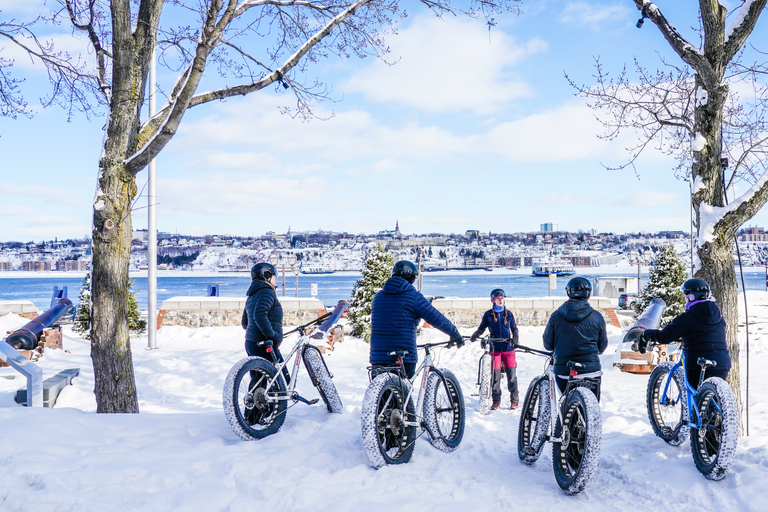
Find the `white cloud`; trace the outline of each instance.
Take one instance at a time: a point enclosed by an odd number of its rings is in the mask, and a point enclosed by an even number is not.
[[[422,111],[443,113],[470,110],[480,113],[491,113],[499,106],[512,100],[533,96],[533,88],[526,82],[510,74],[509,68],[530,56],[546,50],[546,43],[537,39],[521,44],[501,31],[491,31],[490,36],[486,25],[478,19],[448,18],[440,19],[426,13],[397,35],[389,38],[391,52],[386,59],[397,62],[393,67],[378,61],[356,73],[337,88],[342,91],[360,93],[370,101],[403,104]]]
[[[21,197],[33,197],[36,204],[41,203],[74,205],[80,203],[79,198],[73,191],[51,186],[21,186],[5,183],[0,183],[0,197],[3,197],[6,204],[14,198]]]
[[[587,26],[591,29],[597,31],[601,30],[607,25],[619,23],[625,23],[627,18],[631,15],[632,9],[624,5],[597,5],[593,3],[581,2],[571,2],[564,8],[559,17],[559,21],[564,24],[574,24],[582,26]]]

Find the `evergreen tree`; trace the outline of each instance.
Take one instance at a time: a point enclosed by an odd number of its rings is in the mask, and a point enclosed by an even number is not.
[[[81,334],[84,339],[90,339],[91,320],[90,311],[90,272],[84,278],[79,297],[79,305],[75,317],[73,330]],[[145,332],[147,324],[145,320],[140,319],[140,314],[133,287],[133,281],[129,281],[129,286],[128,309],[128,327],[130,331],[136,334],[141,334]]]
[[[375,295],[384,285],[391,275],[391,271],[395,262],[393,255],[386,250],[382,245],[378,244],[367,256],[362,273],[362,278],[357,281],[354,286],[348,314],[352,324],[352,335],[362,338],[370,343],[372,302]]]
[[[673,245],[664,245],[655,257],[649,269],[649,281],[642,290],[635,307],[635,311],[638,315],[646,309],[652,299],[661,298],[666,304],[666,308],[660,323],[660,328],[666,325],[673,319],[684,312],[685,299],[681,290],[681,286],[687,278],[685,267],[675,251]]]
[[[91,321],[90,314],[90,272],[85,275],[80,292],[79,299],[79,303],[75,317],[73,329],[82,335],[84,339],[90,339],[90,325]]]

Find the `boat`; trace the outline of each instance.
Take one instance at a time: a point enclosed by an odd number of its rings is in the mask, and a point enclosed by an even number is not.
[[[331,274],[336,271],[317,265],[308,265],[300,267],[300,272],[303,274]]]
[[[532,274],[536,276],[547,276],[551,274],[567,276],[575,273],[573,265],[569,262],[564,260],[541,260],[533,263],[532,270]]]

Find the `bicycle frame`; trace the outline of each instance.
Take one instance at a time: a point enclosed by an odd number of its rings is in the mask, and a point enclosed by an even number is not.
[[[692,387],[688,381],[684,363],[686,353],[685,349],[682,348],[680,360],[673,366],[668,375],[665,384],[664,390],[661,397],[661,405],[667,405],[667,394],[669,386],[675,372],[678,368],[682,368],[686,387],[687,404],[688,408],[688,417],[686,420],[686,426],[698,429],[702,428],[700,413],[695,401],[695,397],[697,390]],[[699,385],[700,386],[704,379],[705,368],[702,368]],[[714,401],[714,405],[719,412],[722,413],[720,406]],[[696,421],[692,421],[694,418]]]

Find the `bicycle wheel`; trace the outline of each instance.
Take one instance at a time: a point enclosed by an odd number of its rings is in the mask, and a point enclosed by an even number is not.
[[[701,423],[701,428],[693,430],[691,438],[691,447],[693,456],[697,469],[706,477],[711,480],[720,480],[725,477],[726,473],[732,462],[736,450],[738,434],[738,414],[734,395],[730,387],[723,379],[716,377],[706,379],[695,395],[695,402],[699,411]]]
[[[675,364],[668,361],[657,365],[652,372],[647,385],[647,410],[650,423],[655,434],[669,444],[675,446],[682,444],[688,437],[690,428],[687,424],[688,410],[685,373],[682,367],[678,367],[675,371],[667,389],[665,402],[662,404],[662,398],[669,374]]]
[[[518,455],[521,461],[529,465],[537,461],[540,455],[549,431],[551,418],[550,383],[546,376],[541,376],[533,379],[527,390],[519,423],[518,432]]]
[[[486,352],[480,359],[479,366],[479,412],[484,415],[489,414],[492,401],[491,385],[492,377],[492,356]]]
[[[451,452],[457,449],[463,437],[465,425],[465,409],[462,391],[458,380],[453,373],[446,369],[440,369],[439,372],[432,369],[428,377],[423,408],[423,414],[429,430],[435,437],[430,436],[430,441],[434,447],[444,452]]]
[[[595,396],[589,389],[579,387],[574,389],[567,395],[565,403],[562,428],[558,421],[558,430],[561,440],[553,443],[553,467],[556,480],[561,489],[568,495],[576,494],[582,491],[592,478],[597,467],[600,453],[602,432],[602,423],[599,405]]]
[[[319,350],[315,346],[307,344],[304,348],[302,354],[303,360],[313,384],[317,389],[327,408],[328,412],[341,414],[343,408],[342,403],[327,367]]]
[[[248,357],[239,361],[230,371],[225,381],[223,392],[223,406],[226,417],[236,435],[245,441],[263,438],[277,432],[281,427],[285,419],[287,404],[285,400],[276,401],[269,401],[268,398],[285,394],[285,384],[282,377],[275,380],[269,390],[266,383],[277,374],[276,367],[261,357]]]
[[[372,380],[364,396],[361,417],[361,428],[363,445],[371,465],[377,469],[388,464],[400,464],[409,462],[414,449],[415,426],[406,425],[405,421],[413,421],[415,416],[415,408],[408,396],[409,385],[397,375],[390,373],[384,373]]]

